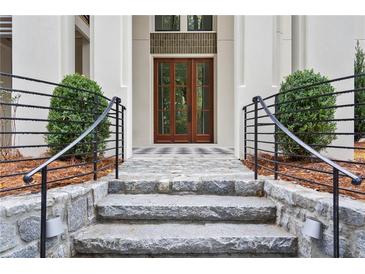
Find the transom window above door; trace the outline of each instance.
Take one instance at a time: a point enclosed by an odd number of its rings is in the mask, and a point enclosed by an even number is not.
[[[180,16],[172,15],[157,15],[159,16],[155,16],[155,31],[179,31],[180,29]]]
[[[214,31],[214,20],[212,15],[186,15],[182,16],[174,15],[155,15],[154,18],[154,31],[161,32],[165,31],[168,32],[170,31],[175,32],[191,32],[196,31],[207,32]]]
[[[213,20],[211,15],[188,15],[187,18],[188,31],[212,31]]]

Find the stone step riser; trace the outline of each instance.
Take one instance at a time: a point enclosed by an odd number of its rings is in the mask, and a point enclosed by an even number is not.
[[[261,255],[269,257],[270,254],[292,256],[296,256],[297,246],[297,238],[284,233],[277,228],[269,225],[238,225],[228,224],[184,225],[173,224],[129,226],[125,225],[110,225],[99,225],[92,228],[84,234],[82,233],[75,236],[74,245],[76,251],[81,254],[101,254],[138,255],[170,255],[183,254],[184,256],[198,254],[232,254]]]
[[[224,207],[198,207],[200,208],[187,207],[183,208],[179,207],[152,207],[154,208],[126,206],[127,207],[97,207],[98,216],[101,221],[114,220],[124,220],[157,221],[187,221],[191,222],[198,221],[236,221],[250,223],[270,223],[275,221],[276,215],[276,208],[240,208],[234,207],[230,208]]]
[[[173,239],[148,240],[136,241],[125,239],[111,239],[103,242],[103,247],[100,247],[100,241],[89,241],[86,243],[76,240],[75,245],[76,251],[82,254],[97,252],[95,253],[127,254],[144,255],[149,254],[153,255],[162,254],[223,254],[227,253],[232,254],[236,253],[253,254],[269,254],[273,253],[278,254],[293,254],[295,249],[293,242],[289,241],[283,244],[287,239],[278,237],[274,238],[263,238],[256,237],[251,239],[247,238],[229,237],[231,238],[215,238],[205,242],[203,239],[183,239],[182,242],[178,243]],[[281,246],[276,248],[271,248],[278,245],[281,244]]]
[[[229,180],[193,181],[158,181],[153,180],[151,181],[146,180],[142,181],[129,181],[113,180],[109,182],[109,187],[108,192],[111,194],[151,194],[155,193],[168,194],[187,194],[210,195],[221,195],[244,196],[263,196],[263,181],[245,180],[241,180],[233,181]]]
[[[99,219],[106,220],[163,221],[183,221],[187,222],[202,221],[235,221],[261,223],[273,222],[276,217],[276,208],[275,204],[266,198],[254,197],[225,196],[213,195],[179,195],[157,194],[139,194],[135,195],[125,194],[110,194],[97,204],[97,211]]]
[[[109,253],[97,254],[79,253],[74,257],[79,258],[288,258],[297,257],[297,254],[274,254],[268,253],[264,254],[232,253],[223,253],[217,254],[213,253],[197,254],[117,254]]]

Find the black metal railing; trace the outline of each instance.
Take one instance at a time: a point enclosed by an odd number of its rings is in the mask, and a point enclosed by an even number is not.
[[[299,96],[299,99],[289,100],[283,100],[282,94],[291,92],[302,93],[312,87],[320,88],[325,84],[344,84],[344,81],[352,81],[357,77],[364,77],[365,74],[343,77],[323,82],[294,88],[263,98],[259,96],[254,97],[252,103],[243,107],[244,133],[244,163],[254,170],[256,180],[259,175],[273,175],[275,179],[291,180],[314,188],[333,192],[333,222],[334,246],[333,253],[334,257],[339,257],[339,192],[365,199],[365,191],[361,183],[364,176],[365,154],[361,157],[361,152],[365,150],[365,146],[355,145],[354,140],[356,136],[365,136],[365,132],[354,132],[354,121],[365,118],[354,116],[354,109],[365,104],[353,102],[341,103],[342,99],[349,101],[349,95],[354,95],[358,92],[365,92],[365,88],[341,90],[337,88],[333,92],[325,93],[315,96]],[[332,132],[292,132],[279,120],[285,113],[292,112],[304,113],[308,111],[317,112],[329,108],[335,109],[336,114],[328,119],[321,120],[301,119],[297,121],[291,120],[290,125],[307,123],[336,122],[336,130]],[[331,96],[336,96],[336,104],[332,106],[324,106],[316,109],[306,108],[304,104],[295,104],[295,109],[280,111],[280,106],[306,100],[321,100]],[[337,143],[313,143],[307,144],[301,140],[307,134],[326,136],[347,136],[342,140],[336,140]],[[304,153],[291,153],[283,147],[283,140],[282,136],[286,136],[297,146],[301,147]],[[341,157],[343,150],[347,151],[349,155]],[[345,99],[338,96],[342,95],[348,95]],[[349,156],[354,150],[355,156]],[[317,149],[322,149],[320,154]],[[345,107],[348,111],[342,111]],[[356,156],[359,152],[360,156]]]
[[[7,86],[0,86],[0,91],[7,95],[1,96],[0,105],[1,109],[0,118],[1,125],[0,134],[1,138],[0,179],[0,194],[5,195],[25,191],[41,191],[41,224],[40,257],[46,257],[46,211],[47,189],[51,187],[86,181],[92,179],[97,180],[98,176],[108,174],[115,168],[115,177],[118,178],[118,168],[120,163],[124,161],[124,121],[126,108],[122,105],[119,97],[108,98],[95,92],[42,80],[19,76],[0,72],[0,80],[4,78],[12,78],[12,84],[17,89]],[[65,131],[61,128],[57,131],[49,132],[46,127],[47,123],[54,122],[48,116],[48,110],[57,109],[49,105],[49,99],[53,97],[64,97],[52,94],[51,88],[62,87],[75,93],[86,92],[90,94],[90,101],[86,102],[72,96],[73,100],[67,108],[56,108],[66,113],[64,120],[57,120],[57,122],[73,123],[79,125],[77,133]],[[85,111],[84,115],[90,115],[92,123],[73,119],[73,104],[93,104],[92,112]],[[48,144],[44,142],[43,137],[49,134],[71,136],[74,141],[60,145]],[[109,136],[105,141],[100,138],[100,125],[108,123]],[[88,144],[92,149],[86,152],[79,148]],[[49,153],[50,148],[58,152],[53,155]],[[10,100],[16,94],[17,101]],[[92,141],[85,139],[92,135]],[[17,138],[5,138],[10,135]],[[15,108],[23,110],[15,112]],[[108,104],[102,104],[102,99]],[[38,150],[43,149],[43,154]]]

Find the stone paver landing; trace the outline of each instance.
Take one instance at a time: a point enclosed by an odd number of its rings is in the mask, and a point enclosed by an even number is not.
[[[120,175],[129,176],[144,176],[171,179],[178,177],[189,177],[224,176],[243,175],[247,177],[253,176],[252,172],[243,165],[233,154],[233,150],[229,148],[215,147],[197,147],[179,146],[177,147],[165,146],[159,147],[147,147],[134,149],[135,154],[132,158],[127,160],[121,167],[120,171]],[[178,151],[189,151],[192,153],[178,153]],[[161,150],[167,153],[159,153]]]

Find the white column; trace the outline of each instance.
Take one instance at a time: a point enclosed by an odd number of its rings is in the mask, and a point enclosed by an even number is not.
[[[90,35],[91,47],[91,78],[96,81],[102,88],[105,95],[110,98],[114,96],[119,96],[122,100],[122,104],[126,106],[127,110],[125,114],[126,119],[125,132],[126,157],[130,157],[132,152],[132,103],[131,99],[132,93],[132,77],[131,73],[132,65],[131,54],[132,56],[131,37],[131,16],[92,16],[91,21]]]
[[[61,73],[62,77],[67,74],[74,73],[75,67],[75,16],[61,16],[61,24],[60,28],[61,28],[60,32],[61,36]]]
[[[133,69],[132,71],[133,77],[133,139],[135,147],[153,144],[153,64],[153,58],[150,52],[150,32],[153,28],[152,24],[153,20],[153,16],[133,16]]]
[[[306,16],[298,16],[294,15],[296,16],[292,16],[292,72],[296,72],[295,71],[304,69],[306,66]]]
[[[243,145],[243,125],[242,108],[243,104],[240,99],[242,99],[240,95],[243,91],[245,87],[245,74],[246,72],[244,56],[245,56],[245,16],[234,16],[234,88],[234,141],[235,155],[238,159],[242,157]]]
[[[126,131],[124,137],[126,141],[126,153],[127,157],[132,157],[133,137],[133,118],[132,87],[132,16],[123,16],[122,19],[122,83],[122,103],[127,107],[126,116]]]
[[[216,121],[216,141],[218,145],[225,146],[232,146],[234,143],[234,112],[233,108],[234,104],[234,32],[234,16],[217,16],[217,46],[216,69],[215,82],[216,80],[216,115],[215,113]]]
[[[234,83],[235,94],[234,98],[235,106],[235,134],[235,153],[236,157],[243,158],[243,116],[242,107],[251,103],[254,96],[260,95],[264,97],[277,92],[278,88],[273,85],[273,61],[274,45],[273,41],[274,37],[273,33],[274,29],[274,16],[235,16],[235,35],[234,39],[235,43],[234,57],[235,71],[234,73],[235,77]]]

